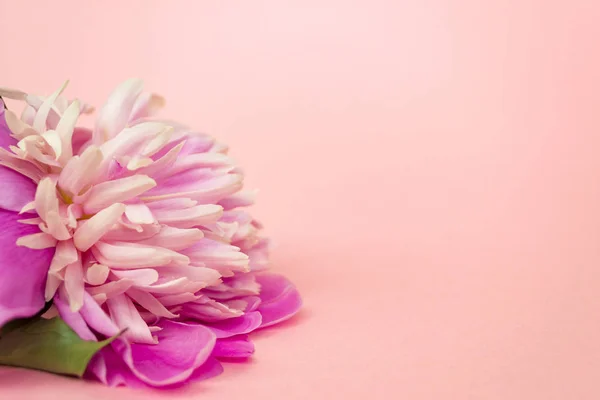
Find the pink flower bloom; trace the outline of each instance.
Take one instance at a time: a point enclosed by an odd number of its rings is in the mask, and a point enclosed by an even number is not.
[[[283,277],[262,273],[267,267],[268,241],[260,235],[261,225],[244,209],[253,203],[253,194],[242,190],[243,173],[226,154],[227,149],[210,137],[179,124],[151,118],[164,102],[161,97],[143,92],[141,80],[128,80],[117,88],[100,111],[94,129],[76,127],[79,115],[92,109],[76,100],[69,102],[60,96],[66,85],[46,98],[0,88],[0,95],[24,100],[27,105],[20,119],[6,110],[6,123],[13,135],[0,135],[0,166],[0,188],[14,194],[0,201],[0,206],[10,211],[34,212],[22,224],[6,217],[15,228],[15,235],[3,239],[7,246],[16,242],[28,258],[42,259],[42,274],[37,273],[35,290],[45,281],[44,289],[25,315],[33,315],[47,301],[53,300],[56,311],[85,340],[96,340],[122,333],[119,339],[96,355],[88,369],[88,375],[108,384],[167,386],[217,374],[221,367],[215,358],[246,358],[254,352],[246,334],[289,318],[300,308],[301,300],[294,286]],[[3,305],[0,285],[0,312]]]

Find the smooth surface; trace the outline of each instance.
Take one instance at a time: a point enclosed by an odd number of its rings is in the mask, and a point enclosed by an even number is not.
[[[40,373],[0,369],[0,397],[4,399],[85,400],[136,399],[395,399],[594,400],[600,397],[600,121],[598,94],[600,90],[600,6],[594,1],[463,1],[459,0],[371,1],[284,1],[212,2],[107,1],[101,2],[0,0],[0,84],[49,92],[70,77],[68,93],[98,104],[123,77],[140,76],[168,98],[167,115],[192,123],[229,143],[248,174],[248,185],[262,189],[255,211],[278,244],[273,255],[275,269],[290,276],[299,286],[307,303],[301,316],[287,325],[255,335],[258,351],[252,364],[229,364],[221,377],[170,393],[117,390]]]

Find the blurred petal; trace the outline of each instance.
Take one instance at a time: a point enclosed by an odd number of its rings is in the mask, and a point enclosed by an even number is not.
[[[247,313],[239,317],[229,319],[219,322],[207,325],[216,335],[218,339],[226,338],[242,334],[246,334],[255,330],[261,326],[262,318],[261,313],[257,311]]]
[[[299,311],[302,304],[302,300],[299,293],[293,284],[283,276],[273,274],[257,275],[257,280],[261,286],[261,294],[260,292],[261,303],[258,309],[262,316],[262,323],[261,327],[265,327],[279,323],[290,318]]]
[[[249,340],[247,335],[239,335],[228,338],[222,338],[218,339],[212,354],[213,357],[222,358],[248,358],[255,352],[254,344]]]

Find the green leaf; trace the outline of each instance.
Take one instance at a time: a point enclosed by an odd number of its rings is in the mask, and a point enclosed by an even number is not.
[[[41,316],[49,310],[53,302],[46,302],[44,306],[38,313],[33,316],[28,318],[24,318],[16,319],[10,321],[3,326],[0,326],[0,338],[5,335],[9,332],[27,323],[32,320]]]
[[[4,326],[0,338],[0,365],[14,366],[41,370],[59,374],[70,375],[81,377],[85,371],[89,362],[94,354],[110,343],[116,336],[100,342],[82,340],[61,318],[44,319],[38,316],[28,319],[14,321]]]

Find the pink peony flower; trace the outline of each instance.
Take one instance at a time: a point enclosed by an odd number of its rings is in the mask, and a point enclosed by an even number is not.
[[[66,84],[46,99],[14,90],[0,89],[0,95],[27,102],[20,119],[7,109],[0,127],[0,183],[0,216],[7,232],[0,241],[4,249],[0,257],[0,321],[35,314],[46,301],[53,301],[54,309],[82,339],[95,341],[120,334],[119,338],[94,357],[86,374],[109,385],[138,385],[167,386],[220,373],[218,358],[247,358],[255,351],[246,334],[292,317],[302,303],[294,286],[281,276],[266,273],[268,241],[260,235],[261,225],[244,209],[253,203],[253,193],[242,190],[243,173],[226,154],[227,148],[205,134],[195,132],[180,124],[151,118],[164,102],[161,97],[143,92],[140,80],[127,80],[114,91],[100,111],[93,130],[76,126],[80,114],[91,112],[92,108],[76,100],[70,102],[61,97]],[[10,286],[26,270],[26,287]]]

